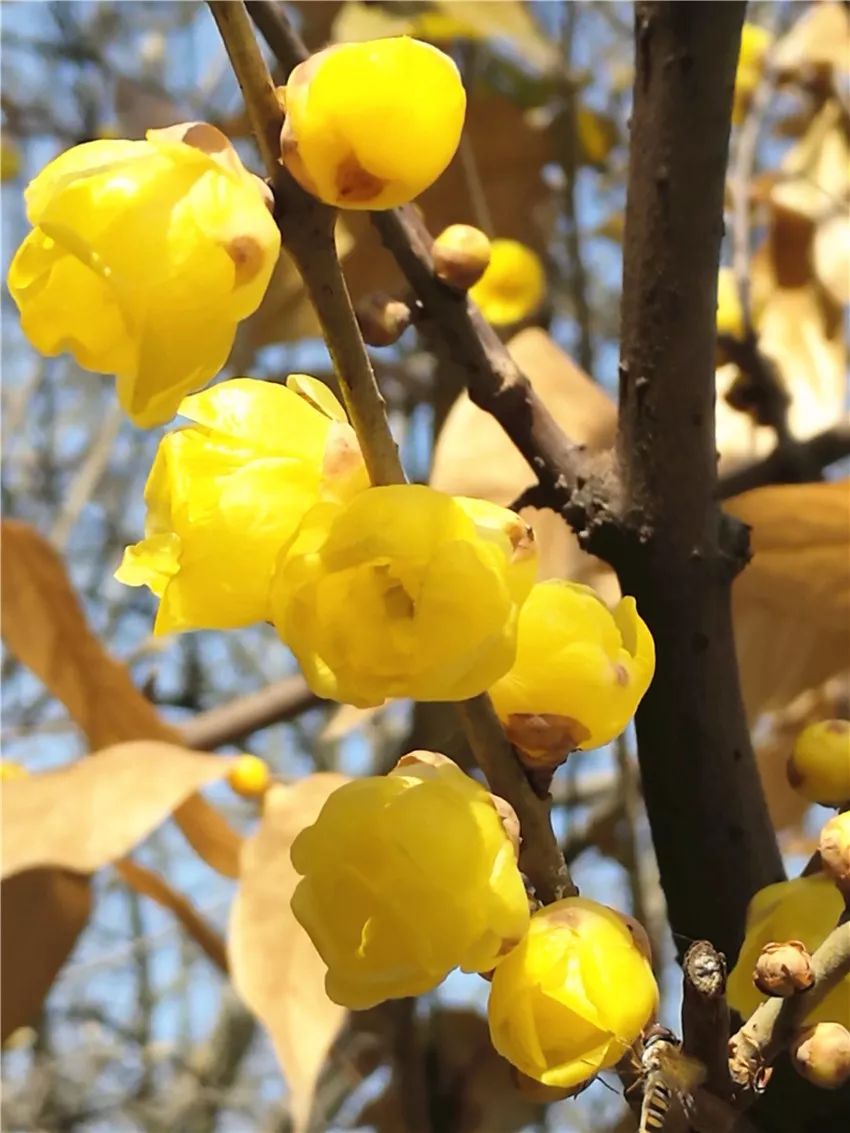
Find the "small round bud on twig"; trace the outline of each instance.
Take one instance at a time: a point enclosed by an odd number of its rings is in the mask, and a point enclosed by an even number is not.
[[[365,297],[357,306],[357,317],[364,340],[369,346],[378,347],[393,345],[411,324],[412,314],[409,306],[401,300],[395,299],[382,292],[375,292]]]
[[[491,245],[487,236],[477,228],[463,224],[454,224],[445,229],[435,240],[432,249],[435,274],[446,284],[460,291],[466,291],[479,280],[490,263]]]
[[[846,900],[850,900],[850,811],[846,811],[835,816],[824,825],[819,840],[819,849],[823,870],[833,879]]]
[[[759,990],[769,996],[785,998],[810,988],[814,982],[811,956],[803,943],[799,941],[794,940],[780,943],[770,942],[764,946],[758,958],[753,975],[753,981]]]
[[[838,1089],[850,1080],[850,1032],[841,1024],[833,1022],[823,1022],[807,1027],[797,1034],[791,1048],[791,1057],[794,1067],[800,1075],[813,1084],[823,1089]]]

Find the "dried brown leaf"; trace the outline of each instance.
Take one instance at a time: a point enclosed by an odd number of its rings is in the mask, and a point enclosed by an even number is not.
[[[835,482],[772,486],[753,490],[727,502],[727,509],[752,527],[753,559],[733,584],[733,602],[736,642],[744,701],[751,721],[764,711],[781,708],[807,690],[821,686],[827,679],[845,670],[850,662],[850,480]]]
[[[225,943],[222,938],[183,895],[174,890],[163,877],[128,858],[115,862],[115,869],[128,886],[172,912],[188,934],[223,973],[228,973],[228,966]]]
[[[290,786],[273,785],[265,795],[261,824],[243,846],[240,887],[232,909],[228,946],[233,983],[238,993],[268,1030],[291,1093],[291,1110],[295,1133],[306,1129],[314,1090],[323,1063],[345,1019],[345,1009],[329,1001],[324,989],[325,965],[290,910],[290,899],[299,878],[290,863],[289,850],[297,832],[314,821],[329,794],[348,780],[337,773],[319,773]]]
[[[202,787],[224,778],[234,760],[156,741],[134,741],[100,751],[99,757],[80,760],[56,769],[6,782],[2,795],[2,876],[6,877],[39,866],[56,866],[88,874],[124,856],[175,810],[183,800]]]
[[[0,937],[0,965],[3,974],[0,1007],[3,1041],[17,1029],[34,1021],[55,978],[74,946],[90,915],[92,899],[89,877],[59,869],[40,868],[25,871],[3,880],[0,890],[2,933]]]
[[[68,579],[62,560],[48,542],[28,524],[13,520],[2,521],[2,635],[11,653],[45,683],[48,690],[64,704],[73,720],[84,731],[92,747],[98,750],[128,740],[153,739],[181,745],[179,732],[164,722],[147,699],[136,689],[125,666],[111,657],[93,634]],[[191,845],[206,862],[225,876],[237,877],[241,839],[214,807],[196,794],[182,803],[173,816]]]
[[[806,68],[823,66],[834,69],[840,73],[848,71],[848,38],[850,34],[850,22],[845,6],[837,2],[822,2],[806,6],[799,18],[777,45],[771,59],[772,65],[782,72],[801,72]]]

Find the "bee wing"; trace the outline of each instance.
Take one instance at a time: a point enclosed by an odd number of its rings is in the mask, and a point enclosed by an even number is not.
[[[682,1052],[672,1047],[659,1052],[659,1061],[660,1067],[668,1083],[677,1091],[687,1093],[702,1084],[706,1077],[706,1070],[704,1065],[698,1060],[686,1056]]]

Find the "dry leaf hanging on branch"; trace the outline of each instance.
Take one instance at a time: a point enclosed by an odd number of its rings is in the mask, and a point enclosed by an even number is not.
[[[0,963],[3,974],[0,996],[3,1041],[18,1028],[34,1021],[56,976],[67,959],[90,915],[92,899],[89,877],[59,869],[39,868],[25,871],[3,881],[0,887],[0,903],[2,907],[2,956]]]
[[[243,846],[240,887],[232,909],[228,945],[233,983],[239,995],[266,1026],[291,1093],[291,1111],[294,1133],[302,1133],[307,1127],[314,1091],[321,1068],[346,1016],[345,1009],[329,1001],[324,990],[325,967],[304,930],[293,917],[289,902],[298,879],[289,857],[291,843],[302,828],[314,821],[329,794],[348,779],[336,773],[319,773],[290,786],[274,785],[265,795],[261,824]]]
[[[234,760],[155,741],[137,741],[112,746],[97,753],[97,758],[84,758],[57,769],[16,779],[5,785],[2,798],[2,877],[40,866],[57,866],[83,873],[92,873],[124,856],[157,827],[192,793],[225,777]]]
[[[846,670],[850,664],[850,481],[772,486],[753,490],[725,503],[726,509],[752,527],[753,558],[733,586],[734,625],[744,699],[751,721],[764,711],[784,707],[806,690],[821,686],[827,679]]]
[[[179,732],[162,721],[152,704],[136,689],[125,666],[110,656],[89,627],[59,555],[42,536],[25,523],[6,519],[2,525],[2,636],[12,654],[43,681],[48,690],[64,704],[95,750],[125,741],[147,739],[182,745]],[[196,852],[215,869],[227,876],[237,876],[240,839],[216,809],[195,793],[180,803],[173,817]]]

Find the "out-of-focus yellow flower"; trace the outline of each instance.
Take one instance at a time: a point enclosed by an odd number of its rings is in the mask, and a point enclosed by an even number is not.
[[[850,720],[832,719],[814,723],[804,728],[797,737],[788,766],[788,778],[794,788],[808,800],[822,804],[838,806],[850,801]]]
[[[285,89],[286,119],[281,137],[283,161],[294,177],[310,192],[330,205],[351,209],[387,209],[412,200],[434,182],[451,160],[459,143],[467,99],[454,61],[434,46],[405,36],[332,46],[312,56],[292,71]]]
[[[4,760],[0,762],[0,782],[6,782],[30,776],[26,767],[13,761],[8,760]]]
[[[271,591],[272,617],[281,638],[294,651],[310,687],[321,696],[364,707],[377,705],[394,696],[422,700],[460,700],[480,693],[511,666],[515,650],[517,613],[532,585],[537,561],[531,530],[514,512],[483,501],[452,497],[420,484],[369,488],[340,509],[316,509],[276,571]]]
[[[237,323],[255,311],[263,297],[279,253],[280,239],[260,182],[244,168],[226,137],[210,125],[195,123],[147,132],[147,141],[99,140],[76,146],[49,163],[26,189],[27,213],[33,228],[13,258],[8,277],[9,289],[20,310],[22,329],[35,348],[49,357],[68,350],[83,369],[116,376],[119,401],[137,426],[149,427],[172,419],[183,396],[207,383],[224,364],[232,346]]]
[[[508,325],[521,321],[535,312],[543,300],[546,283],[543,265],[535,252],[518,241],[506,239],[492,240],[490,263],[480,280],[468,292],[488,321],[497,326]]]
[[[21,167],[21,155],[19,146],[15,140],[4,135],[0,139],[0,182],[12,181],[19,175]]]
[[[496,969],[492,980],[488,1011],[490,1032],[494,1048],[524,1074],[549,1086],[570,1088],[618,1062],[655,1013],[659,993],[648,958],[624,918],[611,909],[587,899],[574,896],[545,907],[533,914],[527,935]]]
[[[268,788],[272,780],[270,769],[265,761],[254,755],[246,753],[237,757],[227,777],[228,784],[235,793],[245,798],[253,799],[262,796]]]
[[[745,938],[737,963],[728,978],[727,991],[729,1003],[746,1019],[762,1001],[762,995],[753,984],[753,975],[757,960],[765,944],[775,941],[799,940],[812,954],[836,925],[844,906],[844,901],[831,879],[823,874],[815,874],[767,886],[754,895],[748,907]],[[850,1027],[850,975],[843,978],[805,1018],[806,1023],[832,1021]]]
[[[655,658],[653,638],[638,613],[633,597],[624,597],[612,612],[589,586],[561,580],[552,580],[536,584],[520,612],[515,663],[508,672],[489,689],[495,708],[513,742],[534,761],[559,763],[570,750],[596,748],[612,740],[625,729],[652,680]]]
[[[233,628],[269,618],[268,589],[279,550],[295,535],[307,511],[320,500],[344,501],[369,484],[357,441],[341,407],[325,385],[305,375],[291,375],[286,387],[247,378],[232,379],[185,399],[179,411],[196,424],[166,434],[160,445],[144,492],[148,511],[144,540],[128,548],[115,578],[128,585],[146,585],[161,599],[154,630],[158,634],[198,628]]]
[[[435,988],[456,966],[470,972],[491,970],[524,934],[529,921],[528,900],[510,839],[489,793],[445,757],[428,751],[406,755],[387,777],[367,777],[343,785],[328,798],[315,824],[302,831],[291,846],[291,863],[303,877],[292,898],[292,910],[327,965],[326,988],[331,1000],[354,1009],[367,1008],[387,999],[417,995]]]
[[[724,334],[740,340],[744,334],[744,323],[738,288],[733,269],[729,267],[720,267],[718,275],[716,327],[718,334]]]
[[[740,125],[746,115],[751,97],[761,78],[764,61],[772,41],[771,34],[764,28],[746,21],[742,29],[740,50],[736,74],[732,118],[733,124]]]

